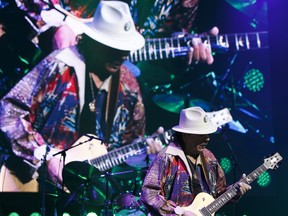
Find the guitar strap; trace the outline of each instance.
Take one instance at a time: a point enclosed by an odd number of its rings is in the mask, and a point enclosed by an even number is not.
[[[105,138],[105,143],[109,144],[109,139],[111,134],[113,123],[114,116],[115,116],[117,100],[119,91],[118,92],[120,79],[121,68],[120,71],[112,76],[108,93],[107,100],[107,104],[105,116],[106,123]]]
[[[215,188],[213,183],[215,180],[215,178],[212,178],[212,177],[209,173],[206,162],[205,158],[203,153],[200,153],[201,164],[203,168],[206,181],[208,185],[210,191],[213,196],[215,196],[216,193]]]

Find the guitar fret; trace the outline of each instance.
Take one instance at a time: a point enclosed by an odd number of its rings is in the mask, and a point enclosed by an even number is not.
[[[226,47],[229,48],[230,47],[229,43],[228,36],[226,33],[225,37],[226,43]]]
[[[216,35],[215,39],[216,37],[216,45],[219,46],[220,45],[219,42],[220,40],[218,35]]]
[[[170,47],[172,47],[173,48],[174,47],[173,38],[170,39],[170,42],[171,44],[170,44]],[[174,49],[171,49],[172,52],[172,57],[175,58],[175,52]],[[171,46],[171,45],[173,45]]]
[[[236,49],[238,52],[239,48],[239,43],[238,38],[236,33],[235,35],[235,39]]]
[[[250,47],[250,44],[247,32],[245,35],[246,43],[246,47],[249,51]]]
[[[160,50],[160,59],[163,59],[162,46],[161,40],[159,37],[158,41]]]
[[[166,58],[170,57],[169,56],[169,49],[170,45],[169,47],[169,41],[168,43],[167,38],[165,38],[165,48]]]
[[[179,53],[181,51],[180,44],[180,39],[178,37],[176,43],[177,41],[177,46]]]
[[[261,43],[258,32],[256,35],[257,39],[257,42],[258,48],[261,48]]]
[[[154,56],[154,60],[157,60],[157,54],[156,53],[157,47],[155,41],[157,40],[153,40],[153,50]]]
[[[139,52],[139,60],[142,61],[143,61],[142,54],[143,56],[143,49],[140,49]]]

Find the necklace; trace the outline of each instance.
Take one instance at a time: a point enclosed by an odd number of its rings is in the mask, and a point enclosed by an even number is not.
[[[89,108],[90,112],[95,112],[96,110],[96,103],[93,84],[92,77],[92,76],[89,72],[90,87],[92,96],[92,100],[93,101],[89,102]]]
[[[193,174],[193,176],[196,180],[197,179],[196,166],[197,168],[196,162],[195,160],[195,165],[192,161],[192,160],[191,156],[186,155],[188,156],[187,157],[188,163],[190,167]]]

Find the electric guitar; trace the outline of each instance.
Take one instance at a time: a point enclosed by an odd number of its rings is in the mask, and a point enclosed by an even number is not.
[[[184,213],[184,211],[189,211],[193,213],[198,216],[208,216],[212,215],[213,216],[217,210],[218,210],[222,207],[230,200],[234,197],[236,196],[238,189],[238,184],[234,184],[232,187],[223,194],[216,199],[214,201],[214,198],[210,195],[206,193],[202,192],[197,195],[191,205],[186,207],[176,207],[175,212],[175,213],[180,215]],[[278,168],[278,164],[282,159],[281,155],[279,153],[275,153],[274,155],[268,158],[264,159],[264,163],[252,172],[244,179],[241,181],[249,184],[252,182],[268,169],[271,169]]]
[[[232,51],[241,51],[268,48],[268,32],[264,31],[260,32],[239,33],[231,34],[227,34],[212,36],[205,36],[189,34],[183,34],[179,36],[175,37],[165,38],[153,38],[145,39],[145,44],[143,48],[130,52],[129,60],[132,62],[146,61],[151,60],[157,60],[173,58],[180,56],[185,56],[189,52],[191,42],[194,37],[200,37],[204,44],[210,45],[213,51],[223,52]]]
[[[225,34],[213,36],[191,34],[178,34],[177,37],[155,38],[151,38],[145,39],[145,44],[143,48],[131,52],[128,58],[131,62],[135,62],[151,60],[158,60],[172,58],[187,55],[193,38],[201,38],[202,42],[207,45],[210,45],[213,51],[223,52],[230,51],[240,51],[258,49],[268,48],[268,31],[263,31],[261,32],[251,32],[245,33]],[[59,5],[54,5],[49,2],[44,2],[53,10],[44,11],[41,15],[45,23],[47,23],[40,32],[44,31],[51,26],[56,26],[64,20],[69,27],[70,24],[72,29],[78,26],[80,30],[82,25],[91,22],[93,18],[80,18],[75,16],[63,8]]]
[[[108,152],[106,147],[98,137],[92,134],[87,134],[79,138],[66,152],[65,160],[66,164],[75,161],[82,161],[87,163],[97,168],[100,172],[106,171],[112,168],[125,162],[127,158],[135,155],[146,154],[147,139],[140,140],[116,149]],[[217,111],[207,112],[208,119],[212,122],[219,127],[227,123],[232,121],[233,119],[228,108],[224,108]],[[164,145],[168,144],[174,132],[172,129],[170,129],[161,134],[157,134],[150,137],[154,139],[154,140],[159,139],[162,143]],[[60,150],[52,149],[49,151],[48,160],[56,154],[60,156],[59,151]],[[43,146],[42,149],[36,149],[36,155],[41,155],[41,157],[45,154],[45,146]],[[38,160],[40,157],[37,156]]]
[[[40,161],[35,167],[40,167],[44,158],[48,161],[53,157],[61,157],[65,155],[65,161],[64,171],[76,171],[70,175],[72,178],[76,175],[85,180],[90,173],[86,172],[85,168],[88,168],[91,172],[92,168],[97,172],[96,174],[98,178],[103,172],[123,163],[130,157],[146,153],[147,139],[137,141],[133,143],[108,152],[105,144],[96,136],[92,134],[87,134],[80,137],[69,149],[62,150],[47,147],[46,145],[42,145],[34,150],[34,157]],[[225,108],[218,111],[207,113],[209,119],[219,127],[233,120],[228,108]],[[162,134],[153,135],[152,138],[161,140],[162,144],[164,145],[168,144],[174,132],[174,131],[170,129]],[[36,178],[39,176],[35,173],[30,181],[26,183],[22,183],[23,186],[33,183],[37,184]],[[19,181],[10,179],[7,183],[8,188],[16,184],[22,184]],[[79,165],[78,170],[74,170],[74,164]],[[73,191],[74,187],[67,185],[69,190]],[[66,179],[65,178],[65,183],[72,182]],[[8,170],[7,166],[2,169]],[[3,181],[7,182],[4,177]]]

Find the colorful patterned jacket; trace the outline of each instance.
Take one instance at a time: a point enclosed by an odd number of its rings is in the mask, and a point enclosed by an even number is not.
[[[175,143],[172,143],[162,150],[157,156],[150,167],[147,173],[142,187],[141,200],[148,210],[153,215],[175,215],[174,210],[176,206],[190,206],[196,196],[193,192],[192,182],[191,180],[193,175],[183,151],[180,146]],[[226,190],[226,180],[223,171],[214,155],[206,148],[203,153],[205,160],[201,165],[203,171],[203,165],[205,162],[209,177],[205,178],[198,178],[203,191],[211,195],[215,198],[221,194]]]
[[[0,102],[0,128],[7,136],[11,142],[11,149],[15,155],[25,159],[32,164],[36,162],[33,154],[35,148],[46,143],[59,149],[67,148],[75,142],[79,137],[79,122],[80,114],[85,102],[85,65],[75,46],[61,51],[55,51],[48,56],[26,75]],[[109,141],[112,147],[117,147],[131,141],[144,135],[145,127],[145,115],[143,102],[138,83],[135,78],[125,66],[121,66],[120,79],[118,90],[118,95],[115,114],[110,136]],[[95,134],[102,131],[99,125],[98,130]]]

